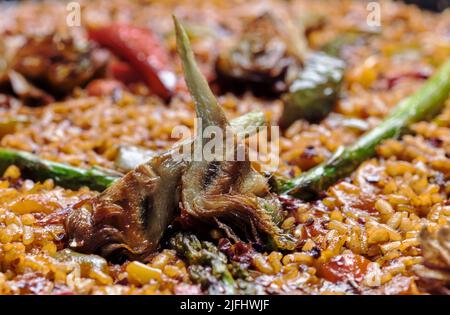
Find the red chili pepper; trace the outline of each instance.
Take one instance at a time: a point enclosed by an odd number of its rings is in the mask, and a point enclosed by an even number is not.
[[[139,73],[150,89],[162,98],[167,99],[171,97],[176,84],[176,78],[170,66],[169,57],[157,37],[148,29],[120,24],[111,24],[111,25],[92,28],[88,30],[89,37],[101,45],[109,49],[115,54],[129,63],[135,71]]]
[[[121,81],[121,82],[126,84],[133,83],[141,81],[141,79],[140,74],[135,71],[128,63],[122,61],[116,60],[109,62],[108,68],[109,72],[112,76],[115,79]]]

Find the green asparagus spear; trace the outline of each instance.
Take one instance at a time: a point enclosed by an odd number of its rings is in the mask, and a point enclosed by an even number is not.
[[[204,241],[200,241],[195,235],[187,233],[178,233],[170,239],[169,244],[175,250],[179,256],[186,258],[189,265],[188,269],[192,282],[202,285],[202,289],[207,290],[209,294],[259,294],[263,293],[263,289],[259,286],[244,279],[235,279],[228,267],[227,258],[215,245],[210,242]]]
[[[275,188],[279,193],[283,193],[304,199],[308,199],[313,197],[333,184],[340,179],[349,175],[365,160],[375,155],[375,150],[376,146],[386,139],[398,137],[405,129],[413,123],[422,120],[430,119],[441,111],[450,92],[450,57],[421,88],[409,97],[400,102],[389,116],[379,125],[359,138],[354,144],[346,148],[339,148],[329,160],[302,174],[298,177],[292,180],[284,181],[278,181]]]
[[[234,294],[236,289],[236,283],[227,267],[227,257],[222,253],[211,242],[201,242],[194,234],[179,233],[170,239],[170,246],[176,251],[179,256],[186,258],[190,266],[190,270],[189,270],[192,280],[201,284],[204,289],[206,288],[210,291],[223,291],[220,293],[230,294]],[[211,268],[211,272],[212,278],[209,277],[199,266]]]
[[[87,186],[92,189],[102,191],[120,177],[122,174],[111,171],[106,171],[96,168],[88,169],[84,169],[42,159],[30,153],[26,152],[0,148],[0,173],[3,173],[8,166],[15,165],[21,169],[25,178],[29,178],[40,181],[51,178],[60,186],[73,189],[77,189],[83,186]]]
[[[139,165],[148,161],[153,156],[155,156],[159,153],[145,148],[129,145],[123,145],[119,147],[119,151],[115,163],[116,168],[121,171],[126,172],[130,171]],[[234,131],[241,137],[245,138],[254,134],[258,131],[258,128],[265,125],[266,121],[265,113],[259,112],[251,112],[234,119],[230,121],[230,125]]]
[[[86,186],[93,190],[102,191],[123,175],[121,173],[96,167],[89,169],[79,168],[64,164],[42,159],[30,153],[8,149],[0,148],[0,176],[5,171],[8,166],[15,165],[23,172],[24,177],[40,181],[51,178],[59,185],[66,188],[75,189]],[[256,131],[257,127],[263,126],[266,122],[265,115],[259,112],[252,112],[234,119],[229,124],[235,129],[238,134],[244,137],[252,134]],[[147,158],[141,157],[141,159],[135,159],[128,164],[132,163],[135,167],[142,163],[146,162]]]

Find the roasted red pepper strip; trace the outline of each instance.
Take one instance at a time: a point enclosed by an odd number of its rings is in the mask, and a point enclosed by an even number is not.
[[[141,78],[139,74],[127,63],[122,61],[116,60],[109,62],[108,69],[113,78],[122,82],[126,84],[133,83],[141,81]]]
[[[89,38],[109,49],[115,54],[129,63],[139,74],[153,92],[165,99],[170,99],[176,84],[176,78],[170,66],[168,54],[164,49],[156,36],[148,29],[120,24],[111,24],[109,25],[90,28],[88,31]]]

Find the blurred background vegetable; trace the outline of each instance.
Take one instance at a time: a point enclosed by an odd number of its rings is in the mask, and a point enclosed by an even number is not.
[[[320,52],[315,52],[307,55],[304,68],[290,84],[288,92],[283,95],[284,109],[279,122],[280,128],[286,128],[297,119],[305,119],[309,121],[316,122],[324,118],[333,109],[339,93],[344,74],[345,64],[342,60],[325,54]]]
[[[200,241],[195,235],[188,233],[178,233],[171,237],[169,241],[171,248],[175,250],[180,257],[184,257],[188,262],[189,265],[188,270],[190,277],[193,282],[201,285],[203,290],[205,290],[210,294],[263,294],[264,290],[262,286],[234,276],[240,274],[235,270],[230,270],[226,255],[219,250],[215,245],[210,242],[204,241]],[[241,270],[240,276],[245,275],[245,271]]]
[[[221,52],[216,64],[218,74],[223,84],[240,88],[249,88],[264,93],[278,93],[285,90],[285,77],[288,72],[296,72],[301,64],[307,45],[302,29],[297,26],[288,15],[279,16],[272,12],[266,12],[249,20],[242,35],[230,44],[230,48]]]
[[[59,96],[63,96],[71,92],[75,87],[83,85],[96,76],[105,70],[106,61],[107,55],[96,49],[88,42],[68,36],[64,36],[57,34],[52,35],[31,37],[27,38],[25,43],[16,53],[9,67],[22,75],[33,84],[53,95]]]

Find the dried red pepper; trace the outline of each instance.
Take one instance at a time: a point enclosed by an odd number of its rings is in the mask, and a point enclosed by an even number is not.
[[[141,79],[139,73],[134,70],[128,63],[119,60],[115,60],[110,62],[108,66],[108,70],[112,77],[117,80],[121,81],[123,83],[128,84],[137,82],[142,80]]]
[[[170,66],[168,53],[164,49],[157,37],[149,29],[121,24],[111,24],[109,25],[90,28],[88,31],[89,38],[112,51],[116,55],[129,63],[142,78],[153,92],[165,99],[169,99],[173,93],[176,83],[176,78]]]

